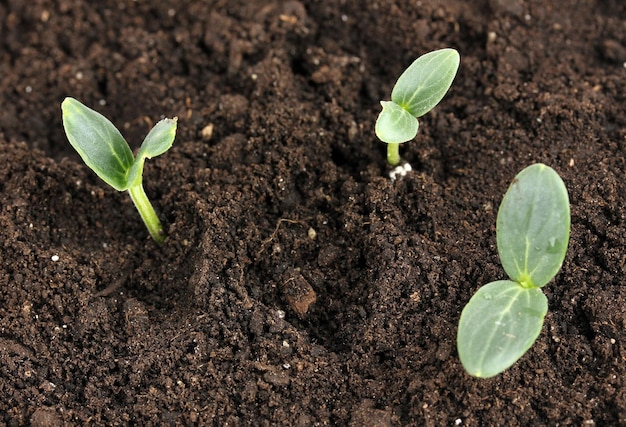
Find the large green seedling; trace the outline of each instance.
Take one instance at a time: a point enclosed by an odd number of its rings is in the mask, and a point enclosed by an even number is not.
[[[460,57],[457,51],[453,49],[447,48],[430,52],[419,57],[401,74],[392,90],[391,101],[381,101],[382,110],[377,119],[375,127],[375,132],[378,138],[387,144],[387,160],[390,165],[395,166],[402,162],[399,153],[399,145],[412,139],[417,135],[419,125],[418,118],[424,115],[434,108],[442,99],[450,87],[459,67]]]
[[[568,247],[570,228],[570,210],[567,190],[559,175],[551,168],[542,164],[534,164],[524,169],[516,176],[505,195],[498,211],[496,231],[498,251],[503,267],[510,279],[493,282],[481,287],[473,296],[462,311],[458,326],[457,345],[459,356],[465,370],[473,376],[485,378],[495,376],[509,367],[525,354],[539,336],[548,307],[547,300],[541,288],[553,279],[561,267]]]
[[[85,163],[104,181],[118,191],[128,190],[130,196],[141,216],[153,239],[159,243],[163,242],[165,237],[161,223],[143,188],[142,177],[145,159],[154,157],[164,153],[172,146],[175,136],[177,124],[177,119],[162,119],[153,127],[145,138],[135,158],[129,145],[117,129],[107,118],[76,100],[68,97],[62,102],[62,114],[64,128],[69,141],[79,154]]]

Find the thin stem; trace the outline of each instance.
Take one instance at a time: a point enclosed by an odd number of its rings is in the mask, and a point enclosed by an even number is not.
[[[128,189],[130,197],[140,214],[144,223],[153,239],[158,243],[162,243],[164,241],[165,237],[161,223],[143,188],[142,183]]]
[[[400,144],[398,143],[388,143],[387,146],[387,159],[388,163],[392,166],[396,166],[401,162],[401,158],[399,152],[399,148]]]

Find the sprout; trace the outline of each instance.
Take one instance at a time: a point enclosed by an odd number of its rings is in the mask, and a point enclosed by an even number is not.
[[[105,117],[99,113],[87,107],[75,99],[68,97],[63,101],[62,106],[63,125],[68,139],[85,163],[89,167],[104,181],[118,191],[128,190],[130,196],[141,216],[153,239],[161,244],[164,240],[163,228],[155,211],[145,193],[142,183],[143,166],[146,158],[151,158],[164,153],[172,146],[175,136],[177,124],[177,119],[164,119],[158,122],[148,133],[135,157],[126,141],[115,126]]]
[[[525,354],[539,336],[548,307],[546,298],[541,288],[551,281],[561,268],[568,247],[570,228],[570,211],[567,191],[562,180],[554,170],[544,164],[534,164],[524,169],[516,176],[503,199],[498,212],[496,230],[498,251],[503,267],[510,279],[493,282],[482,287],[474,294],[461,313],[457,337],[457,346],[460,359],[466,371],[471,375],[484,378],[495,376],[509,367]]]
[[[382,109],[375,124],[375,132],[378,138],[388,144],[387,151],[387,162],[394,167],[400,163],[399,144],[413,139],[417,134],[419,127],[418,118],[424,115],[435,107],[442,99],[450,87],[459,67],[460,58],[458,52],[453,49],[447,48],[431,52],[417,58],[402,74],[397,81],[392,91],[391,101],[381,101]]]

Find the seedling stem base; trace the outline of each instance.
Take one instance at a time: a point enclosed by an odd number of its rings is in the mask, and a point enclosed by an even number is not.
[[[156,213],[145,192],[142,184],[137,185],[128,189],[129,194],[133,202],[140,214],[144,223],[148,229],[152,237],[156,242],[161,243],[164,241],[165,237],[161,223]]]
[[[401,162],[401,158],[399,152],[399,148],[400,144],[398,143],[388,143],[387,146],[387,159],[388,163],[392,166],[396,166]]]

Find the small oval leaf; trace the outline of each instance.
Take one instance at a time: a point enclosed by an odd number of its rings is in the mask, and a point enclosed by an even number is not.
[[[127,173],[134,161],[132,152],[128,144],[114,125],[105,117],[99,113],[87,107],[75,99],[67,97],[62,104],[62,111],[63,125],[68,139],[85,163],[89,167],[104,181],[119,191],[127,190]]]
[[[498,252],[504,269],[512,280],[519,282],[522,286],[543,287],[555,276],[561,267],[568,247],[570,228],[570,209],[567,191],[563,181],[553,169],[543,164],[534,164],[524,169],[516,176],[505,195],[498,211],[496,228]]]
[[[497,375],[509,367],[525,354],[539,335],[548,309],[547,300],[540,288],[525,288],[512,281],[504,280],[490,283],[480,288],[470,300],[461,313],[457,336],[457,346],[460,359],[465,370],[471,375],[482,378],[487,378]]]
[[[455,49],[446,48],[427,53],[418,58],[401,74],[392,91],[391,100],[409,112],[415,117],[420,117],[434,108],[446,94],[452,83],[459,67],[460,57]]]
[[[391,101],[380,101],[383,108],[377,119],[375,127],[375,132],[378,138],[384,142],[389,143],[404,143],[414,138],[417,134],[419,126],[418,120],[400,106]]]
[[[177,126],[177,118],[171,119],[167,118],[159,121],[149,132],[142,143],[128,176],[128,186],[131,187],[141,184],[144,164],[146,158],[152,158],[162,154],[171,148],[175,137]]]
[[[146,158],[153,158],[166,152],[172,145],[175,137],[177,126],[177,118],[172,119],[166,118],[159,121],[149,132],[142,143],[138,154]]]

